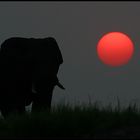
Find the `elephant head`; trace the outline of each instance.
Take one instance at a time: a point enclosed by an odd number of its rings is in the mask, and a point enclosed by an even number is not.
[[[13,37],[6,40],[2,43],[0,53],[0,62],[1,68],[0,70],[3,76],[1,77],[0,82],[0,98],[0,108],[3,108],[3,113],[10,105],[16,103],[13,108],[17,109],[18,108],[21,112],[21,108],[24,110],[23,108],[32,101],[33,102],[32,106],[32,110],[34,111],[38,111],[42,109],[50,109],[51,105],[52,96],[53,90],[56,85],[61,88],[65,89],[60,83],[57,76],[58,71],[60,66],[63,62],[62,54],[56,41],[53,37],[43,38],[42,39]],[[32,92],[32,88],[34,88],[35,92],[35,93]],[[21,106],[20,110],[19,106]]]

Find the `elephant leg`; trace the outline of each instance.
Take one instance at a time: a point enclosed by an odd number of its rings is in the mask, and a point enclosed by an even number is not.
[[[25,106],[20,106],[17,108],[17,112],[20,116],[21,115],[25,113]]]
[[[1,112],[4,118],[8,117],[10,114],[14,114],[23,115],[21,114],[25,113],[25,106],[20,106],[16,107],[5,107],[1,108]]]
[[[9,110],[11,109],[5,108],[1,108],[1,113],[5,119],[8,115],[9,115],[11,111]]]
[[[42,95],[40,96],[36,96],[33,101],[32,108],[32,112],[36,112],[46,110],[46,111],[50,111],[51,107],[52,95],[52,93],[48,94],[47,94],[43,96]]]
[[[4,118],[8,117],[8,116],[14,112],[14,108],[7,106],[1,108],[1,112]]]

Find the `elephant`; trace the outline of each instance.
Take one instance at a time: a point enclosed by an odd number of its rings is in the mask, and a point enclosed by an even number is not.
[[[54,88],[56,85],[62,89],[65,89],[59,81],[57,76],[60,65],[63,63],[63,58],[57,42],[54,37],[38,38],[11,37],[2,42],[0,50],[0,87],[0,108],[1,112],[4,117],[11,113],[15,112],[21,114],[25,112],[25,106],[29,105],[32,101],[32,112],[40,111],[44,109],[49,111],[51,108],[51,104],[53,92]]]

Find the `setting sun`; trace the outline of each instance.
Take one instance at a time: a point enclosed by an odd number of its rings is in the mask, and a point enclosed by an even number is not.
[[[99,41],[97,45],[97,53],[99,58],[104,64],[115,67],[120,66],[121,66],[128,63],[130,59],[131,59],[134,52],[134,46],[132,40],[126,34],[119,32],[112,32],[105,34]]]

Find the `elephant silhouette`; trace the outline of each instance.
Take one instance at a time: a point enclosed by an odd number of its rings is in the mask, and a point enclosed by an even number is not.
[[[66,89],[60,83],[57,76],[58,71],[60,66],[63,62],[62,55],[57,42],[55,38],[51,37],[43,38],[31,38],[14,37],[7,39],[1,44],[0,55],[0,92],[0,109],[3,116],[6,117],[10,113],[16,112],[17,113],[25,113],[25,106],[29,105],[32,101],[32,111],[40,111],[44,109],[49,110],[51,109],[51,104],[54,87],[57,85],[62,89]]]

